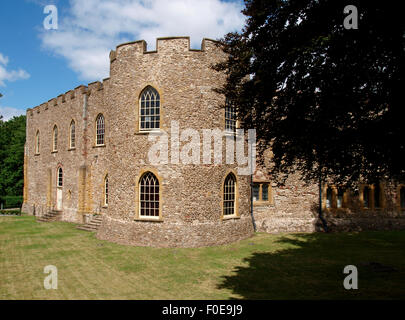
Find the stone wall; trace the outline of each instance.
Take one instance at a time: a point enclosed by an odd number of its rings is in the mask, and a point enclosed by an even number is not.
[[[212,70],[213,65],[225,58],[224,53],[214,40],[204,39],[200,50],[190,49],[190,41],[188,37],[158,38],[155,51],[148,51],[144,40],[120,45],[110,53],[110,78],[79,87],[27,111],[27,136],[24,164],[24,212],[40,216],[56,208],[57,170],[60,166],[64,173],[62,212],[62,220],[79,223],[89,214],[100,214],[104,215],[97,238],[133,245],[175,247],[195,247],[227,243],[251,236],[253,232],[251,209],[250,176],[238,174],[238,164],[225,164],[225,148],[223,148],[222,163],[203,164],[202,147],[200,151],[200,161],[196,164],[185,164],[176,160],[176,154],[171,152],[173,121],[179,126],[179,152],[189,141],[189,137],[180,137],[185,129],[198,131],[201,138],[204,129],[224,130],[225,122],[224,108],[225,98],[214,91],[225,82],[225,75]],[[266,169],[259,168],[253,177],[255,182],[269,182],[271,186],[270,201],[253,204],[257,232],[314,232],[322,229],[318,217],[318,186],[304,184],[297,175],[291,175],[283,187],[272,185],[266,174]],[[383,208],[362,209],[361,189],[359,194],[346,194],[345,208],[324,208],[324,213],[332,231],[389,228],[403,229],[404,211],[398,207],[398,188],[384,183]],[[139,100],[142,92],[148,85],[159,91],[161,112],[160,133],[152,141],[148,134],[139,130]],[[153,172],[159,180],[161,194],[159,218],[152,220],[139,217],[139,180],[146,171]],[[225,177],[231,172],[237,177],[236,216],[223,217],[223,188]],[[165,133],[169,134],[168,162],[158,164],[150,163],[148,155],[156,141],[164,141]],[[105,120],[105,145],[96,145],[96,118],[101,113]],[[76,127],[76,148],[69,148],[69,127],[73,119]],[[52,152],[52,131],[55,124],[58,128],[58,151]],[[109,184],[108,207],[104,203],[104,179],[108,173]],[[39,129],[41,142],[39,155],[35,153],[35,136]],[[269,151],[264,166],[270,166],[271,152]]]
[[[319,186],[314,184],[306,184],[299,180],[299,174],[293,174],[287,179],[285,186],[279,187],[273,184],[271,192],[271,204],[254,203],[254,216],[258,232],[278,233],[285,232],[310,232],[325,231],[319,218]],[[388,182],[381,182],[381,207],[375,208],[371,202],[370,208],[364,208],[362,194],[364,184],[360,184],[358,192],[346,191],[343,196],[344,200],[342,208],[337,208],[336,188],[331,186],[334,190],[330,208],[326,208],[326,192],[329,185],[325,184],[322,187],[322,213],[327,223],[328,228],[331,232],[373,230],[405,230],[405,209],[399,207],[399,186]],[[254,181],[259,183],[265,181],[272,183],[264,173],[266,169],[260,169],[255,174]]]
[[[214,41],[203,40],[202,50],[189,50],[189,38],[158,38],[155,52],[146,52],[146,44],[142,41],[121,45],[111,55],[111,92],[108,104],[119,105],[120,112],[111,118],[111,126],[120,130],[112,130],[110,142],[106,146],[108,157],[108,168],[111,190],[108,212],[109,219],[105,219],[97,235],[99,238],[141,245],[181,246],[194,246],[228,242],[250,236],[253,231],[251,224],[250,215],[249,188],[249,180],[247,176],[238,176],[238,217],[231,222],[222,220],[222,189],[224,177],[237,165],[215,164],[183,164],[181,159],[178,164],[172,162],[174,156],[169,145],[169,163],[158,165],[151,165],[148,160],[148,152],[155,142],[149,141],[148,136],[139,130],[139,98],[145,87],[149,85],[153,87],[159,92],[161,104],[161,130],[171,134],[172,119],[178,122],[180,131],[187,129],[197,130],[201,135],[203,129],[224,129],[224,115],[222,107],[226,99],[213,91],[224,81],[224,77],[210,67],[224,57],[221,50]],[[159,222],[139,220],[137,199],[139,179],[145,171],[153,171],[161,182],[162,196],[161,202],[162,216]],[[180,142],[180,151],[187,141]],[[224,229],[223,233],[215,232]]]
[[[203,39],[201,50],[190,50],[190,40],[186,37],[157,39],[156,51],[146,51],[146,42],[140,41],[119,45],[111,54],[110,78],[77,88],[47,103],[27,111],[27,172],[26,183],[27,195],[23,210],[40,215],[56,207],[56,190],[57,168],[61,166],[64,172],[62,220],[81,223],[85,215],[91,213],[104,214],[104,219],[97,236],[102,239],[139,245],[166,246],[200,246],[226,243],[248,237],[254,233],[250,213],[250,177],[237,174],[237,164],[202,164],[202,147],[199,164],[171,163],[172,156],[169,145],[169,163],[157,165],[149,163],[148,152],[155,141],[149,141],[149,135],[139,130],[139,101],[142,91],[148,86],[152,86],[159,92],[161,104],[161,131],[170,133],[173,120],[177,121],[180,131],[187,129],[197,130],[202,137],[203,128],[224,130],[224,98],[213,90],[220,87],[224,80],[224,75],[213,70],[212,66],[224,58],[224,54],[215,41]],[[158,221],[146,221],[139,217],[138,187],[141,176],[149,170],[159,178],[162,196],[160,200],[161,216]],[[225,177],[231,172],[237,177],[237,214],[230,219],[222,214],[223,185]],[[95,119],[101,112],[105,119],[105,146],[95,146]],[[76,124],[76,149],[69,150],[69,128],[72,118]],[[58,152],[52,152],[52,129],[56,123],[59,131]],[[109,174],[109,207],[103,205],[104,177]],[[41,150],[39,155],[35,155],[35,134],[38,129],[41,134]],[[190,141],[185,139],[180,142],[180,149]]]
[[[99,87],[100,83],[93,83],[87,87],[81,86],[43,104],[27,111],[26,173],[25,186],[27,193],[23,208],[25,212],[40,216],[52,209],[56,209],[57,177],[57,171],[60,166],[63,170],[62,220],[82,223],[83,213],[100,213],[100,206],[103,196],[103,191],[99,186],[105,167],[106,156],[103,148],[95,148],[95,120],[98,114],[106,112],[103,101],[104,87]],[[70,126],[72,119],[75,123],[76,140],[74,148],[70,148]],[[58,131],[58,147],[56,152],[53,151],[53,129],[56,124]],[[36,134],[39,129],[40,136],[40,152],[36,154],[35,146]],[[81,175],[80,168],[85,168]],[[106,132],[108,136],[108,127]]]

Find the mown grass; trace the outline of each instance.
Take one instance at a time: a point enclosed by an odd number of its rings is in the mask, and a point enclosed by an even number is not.
[[[329,234],[285,234],[279,235],[257,234],[252,238],[228,245],[203,248],[155,248],[124,246],[96,239],[94,234],[75,229],[75,225],[63,222],[37,223],[32,216],[0,217],[0,299],[399,299],[405,297],[405,232],[373,232]],[[343,268],[348,264],[357,266],[359,275],[359,290],[345,290],[343,286]],[[46,275],[43,271],[46,265],[55,265],[58,269],[58,290],[45,290],[43,284]]]

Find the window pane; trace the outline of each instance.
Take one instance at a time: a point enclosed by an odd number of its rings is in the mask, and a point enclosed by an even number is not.
[[[264,201],[268,201],[269,197],[269,185],[267,184],[263,184],[262,187],[262,200]]]
[[[235,176],[231,173],[226,177],[224,184],[223,206],[223,214],[226,215],[231,215],[235,214],[235,188],[236,180]]]
[[[258,184],[253,184],[253,201],[259,201],[259,193],[260,185]]]
[[[105,127],[105,123],[104,118],[102,114],[101,114],[97,116],[96,123],[96,144],[99,145],[103,145],[104,143]]]
[[[62,187],[63,185],[63,172],[62,168],[59,168],[58,171],[58,187]]]
[[[326,202],[326,208],[331,208],[332,202],[332,190],[329,186],[327,189]]]
[[[105,191],[104,189],[105,195],[105,205],[108,205],[108,176],[106,176],[105,181]]]
[[[229,132],[235,132],[236,130],[236,109],[231,103],[229,99],[226,99],[225,108],[225,130]]]
[[[337,200],[337,208],[342,208],[343,206],[343,197],[344,191],[342,189],[338,189]]]
[[[155,129],[160,127],[159,118],[154,115],[160,115],[160,97],[157,91],[153,88],[149,86],[145,89],[141,95],[140,102],[140,116],[141,114],[140,121],[140,129],[143,130]]]
[[[365,208],[369,208],[369,195],[370,191],[369,187],[364,187],[363,192],[363,205]]]
[[[153,173],[149,172],[142,176],[140,183],[140,216],[154,216],[159,217],[159,183],[156,177]]]

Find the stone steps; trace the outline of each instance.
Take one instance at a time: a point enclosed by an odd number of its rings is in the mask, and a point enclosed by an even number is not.
[[[52,210],[50,211],[44,215],[37,218],[36,221],[39,222],[50,222],[60,220],[61,214],[62,216],[62,211]]]
[[[87,223],[76,227],[77,229],[87,231],[94,232],[98,230],[102,222],[102,217],[100,216],[96,216],[93,218]]]

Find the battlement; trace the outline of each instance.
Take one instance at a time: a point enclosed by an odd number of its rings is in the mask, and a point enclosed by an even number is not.
[[[121,55],[125,55],[126,53],[143,55],[156,54],[173,54],[173,52],[190,52],[201,53],[212,52],[213,54],[217,54],[223,50],[220,47],[220,42],[209,38],[203,38],[200,49],[190,49],[190,37],[184,36],[182,37],[162,37],[156,39],[156,49],[152,51],[147,51],[147,43],[143,40],[139,40],[120,44],[116,46],[116,50],[112,50],[110,53],[110,65]],[[81,85],[54,98],[31,109],[27,109],[27,114],[33,116],[35,112],[36,114],[54,107],[63,105],[65,103],[83,94],[91,95],[93,93],[104,89],[104,87],[109,83],[110,78],[102,79],[102,82],[96,81],[88,84],[87,86]]]
[[[120,44],[115,48],[117,49],[110,52],[110,62],[113,62],[119,57],[122,52],[126,51],[131,50],[131,53],[146,54],[162,53],[183,52],[206,52],[217,51],[220,44],[219,41],[207,38],[203,38],[201,45],[201,49],[190,49],[190,37],[182,36],[184,37],[162,37],[156,39],[156,49],[151,51],[147,51],[147,43],[143,40],[139,40]]]

